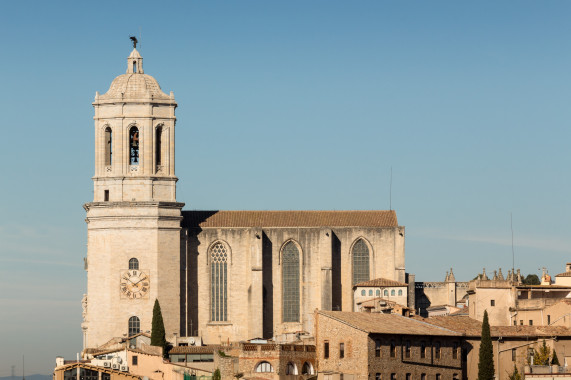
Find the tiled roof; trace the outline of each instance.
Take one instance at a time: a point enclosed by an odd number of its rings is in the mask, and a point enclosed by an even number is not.
[[[177,346],[172,348],[169,352],[169,354],[193,354],[198,353],[202,354],[213,353],[217,350],[219,350],[221,346],[217,345],[208,345],[206,346]]]
[[[555,277],[571,277],[571,272],[566,272],[562,273],[555,275]]]
[[[469,313],[469,306],[464,306],[463,308],[457,311],[451,312],[450,315],[468,315]]]
[[[422,335],[443,336],[460,336],[461,334],[446,328],[427,323],[423,321],[394,314],[330,311],[319,311],[319,314],[346,324],[352,327],[369,333],[388,334]]]
[[[492,337],[544,336],[571,336],[571,329],[561,326],[491,326],[490,331]],[[446,328],[468,336],[477,337],[481,336],[482,322],[466,316],[456,316],[451,315],[447,316],[438,316],[426,318],[418,317],[413,318],[423,321],[427,323]]]
[[[354,284],[354,288],[359,287],[404,287],[409,286],[405,283],[402,283],[397,281],[383,278],[378,278],[376,279],[375,279],[359,283],[355,285]]]
[[[357,302],[357,304],[362,306],[363,307],[376,307],[377,302],[379,302],[381,307],[393,307],[397,305],[398,305],[406,309],[408,309],[408,307],[404,305],[398,304],[397,302],[380,297],[376,297],[376,298],[369,299]]]
[[[190,227],[267,227],[364,227],[398,227],[396,213],[393,209],[389,211],[183,211],[184,223]]]

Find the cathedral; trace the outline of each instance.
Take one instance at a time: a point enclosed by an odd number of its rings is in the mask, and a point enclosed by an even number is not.
[[[95,146],[94,201],[85,204],[87,229],[87,292],[83,300],[83,348],[97,347],[116,337],[123,337],[150,331],[155,298],[160,302],[168,341],[183,337],[196,337],[208,345],[258,338],[268,338],[284,342],[313,334],[315,309],[353,311],[353,285],[376,278],[405,282],[404,227],[398,225],[395,211],[186,211],[176,197],[175,152],[176,103],[173,92],[164,93],[155,79],[143,71],[143,59],[135,47],[128,57],[126,73],[115,77],[106,93],[96,93],[94,102]]]

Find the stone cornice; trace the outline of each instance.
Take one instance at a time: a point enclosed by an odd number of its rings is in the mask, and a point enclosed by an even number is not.
[[[107,201],[105,202],[89,202],[84,204],[83,208],[87,211],[92,208],[107,208],[130,207],[160,208],[175,209],[182,209],[186,203],[178,202],[152,201],[121,201],[117,202]]]

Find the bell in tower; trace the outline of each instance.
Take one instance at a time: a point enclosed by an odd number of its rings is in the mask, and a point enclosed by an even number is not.
[[[172,91],[169,96],[163,92],[155,79],[143,71],[143,58],[135,47],[128,56],[126,73],[115,78],[104,95],[96,94],[93,104],[95,111],[95,166],[93,202],[84,205],[87,215],[88,236],[87,269],[87,294],[83,301],[84,311],[84,348],[99,346],[113,338],[151,330],[153,304],[157,298],[162,306],[167,336],[179,332],[180,282],[178,274],[180,263],[180,228],[182,203],[176,202],[175,149],[175,110],[177,106]]]

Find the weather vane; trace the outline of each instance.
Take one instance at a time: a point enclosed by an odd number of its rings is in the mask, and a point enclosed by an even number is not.
[[[137,38],[134,36],[130,36],[130,40],[133,42],[133,46],[135,49],[138,42]]]

